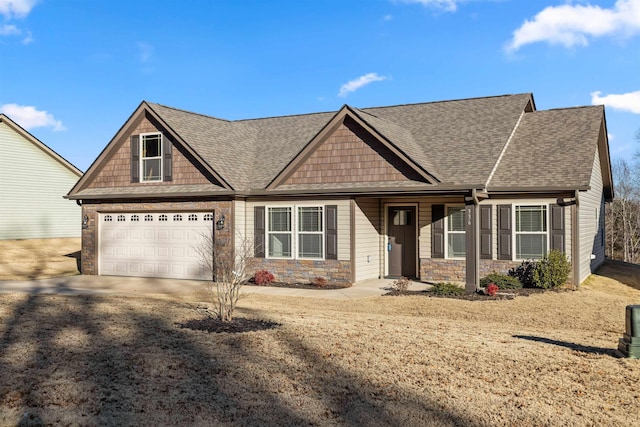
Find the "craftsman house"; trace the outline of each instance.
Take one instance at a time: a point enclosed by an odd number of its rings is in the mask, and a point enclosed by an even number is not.
[[[92,274],[206,279],[197,251],[199,236],[210,235],[233,251],[249,241],[258,265],[274,273],[279,280],[306,281],[321,276],[335,282],[351,282],[380,277],[407,276],[429,281],[464,281],[471,289],[485,273],[508,270],[525,259],[539,258],[555,247],[565,252],[573,265],[572,282],[579,284],[604,261],[604,204],[613,198],[613,191],[604,107],[596,106],[537,111],[532,93],[362,109],[346,105],[334,112],[246,120],[228,121],[143,101],[67,196],[83,205],[82,272]]]
[[[80,225],[81,208],[74,202],[63,198],[71,186],[75,184],[82,175],[81,171],[4,114],[0,115],[0,240],[58,238],[73,237],[78,238],[81,234]]]

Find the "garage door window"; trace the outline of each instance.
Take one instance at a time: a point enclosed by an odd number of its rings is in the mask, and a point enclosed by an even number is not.
[[[139,215],[134,214],[134,215],[131,216],[130,220],[133,222],[138,222],[139,220]]]
[[[151,215],[145,215],[145,221],[153,221],[153,216]]]
[[[173,217],[173,221],[182,221],[182,215],[178,214],[175,214]]]

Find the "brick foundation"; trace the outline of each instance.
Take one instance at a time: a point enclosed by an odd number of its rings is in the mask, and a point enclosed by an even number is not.
[[[274,274],[276,281],[295,283],[293,282],[307,283],[311,282],[315,277],[323,277],[327,279],[328,283],[343,284],[351,283],[351,278],[352,274],[350,261],[327,260],[295,260],[255,258],[252,261],[252,267],[256,270],[265,269]]]
[[[420,280],[437,282],[440,281],[465,281],[466,275],[466,264],[465,260],[436,259],[422,258],[420,261]],[[510,269],[522,264],[518,261],[489,260],[480,260],[480,277],[483,277],[493,272],[507,273]]]

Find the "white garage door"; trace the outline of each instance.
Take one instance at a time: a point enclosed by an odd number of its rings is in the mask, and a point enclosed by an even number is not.
[[[206,248],[206,236],[213,236],[213,214],[198,212],[166,213],[112,213],[99,215],[100,226],[99,245],[99,274],[108,275],[173,278],[207,280],[212,275],[202,265],[202,248]]]

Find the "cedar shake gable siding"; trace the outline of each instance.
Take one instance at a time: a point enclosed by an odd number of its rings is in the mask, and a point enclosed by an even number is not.
[[[95,188],[133,187],[142,185],[146,186],[189,185],[200,185],[213,183],[219,185],[213,177],[207,178],[204,171],[200,170],[186,156],[169,136],[167,132],[145,115],[139,121],[130,134],[123,135],[115,142],[115,146],[107,159],[101,164],[91,180],[83,188]],[[172,181],[147,182],[143,183],[137,182],[131,182],[131,147],[130,136],[153,132],[163,132],[163,138],[170,138],[172,149]]]
[[[334,183],[341,183],[422,180],[422,178],[393,154],[390,150],[352,121],[346,120],[335,130],[309,155],[285,181],[284,185]]]

